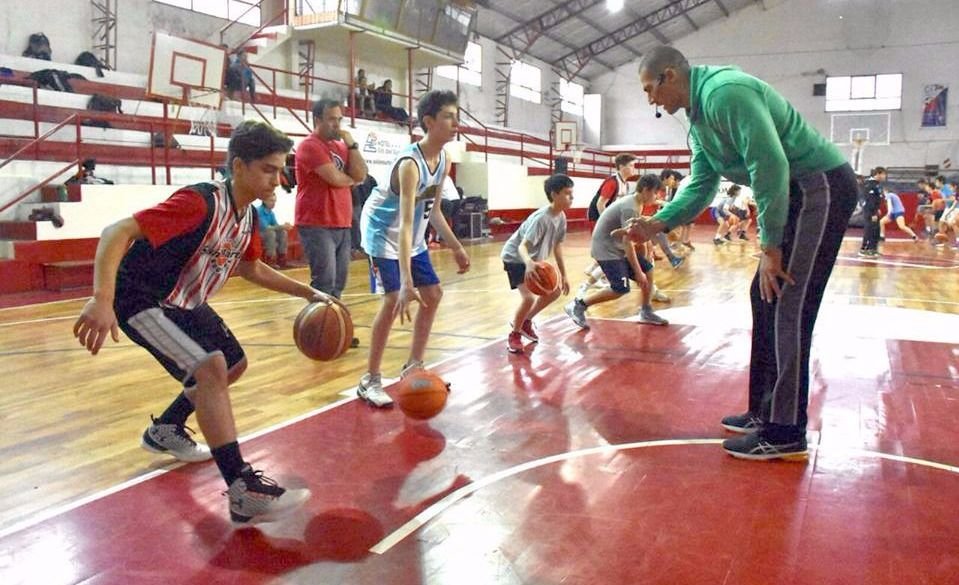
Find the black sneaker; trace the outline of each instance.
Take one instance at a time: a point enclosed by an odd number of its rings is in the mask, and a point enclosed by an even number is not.
[[[742,433],[751,433],[762,428],[763,424],[759,418],[750,412],[740,414],[727,416],[721,420],[721,425],[726,429],[733,432]]]
[[[728,241],[732,241],[731,233],[730,232],[726,232],[728,233],[724,234],[723,238]]]
[[[310,496],[309,489],[286,489],[279,486],[276,481],[264,475],[262,471],[253,469],[248,463],[243,469],[239,478],[233,481],[224,494],[228,496],[230,516],[233,523],[241,525],[248,525],[275,520],[303,504]]]
[[[765,437],[761,430],[750,434],[724,440],[722,445],[724,450],[733,457],[749,460],[770,460],[774,459],[795,460],[805,460],[808,456],[807,444],[804,437],[796,440],[785,441],[775,440]]]

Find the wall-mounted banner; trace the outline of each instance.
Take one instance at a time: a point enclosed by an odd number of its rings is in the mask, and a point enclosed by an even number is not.
[[[921,127],[945,127],[947,120],[947,108],[948,86],[937,84],[924,85],[922,117]]]

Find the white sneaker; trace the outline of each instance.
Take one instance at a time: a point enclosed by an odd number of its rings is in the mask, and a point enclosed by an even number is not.
[[[309,489],[286,489],[281,487],[273,480],[263,475],[262,471],[254,470],[247,464],[242,471],[240,477],[233,481],[225,493],[229,499],[229,510],[232,523],[239,525],[248,525],[275,520],[294,510],[308,500],[311,494]]]
[[[667,295],[654,286],[651,297],[652,301],[667,303],[671,302],[671,298]]]
[[[357,396],[361,399],[373,406],[379,408],[386,408],[393,406],[393,400],[384,390],[382,384],[382,379],[380,374],[373,375],[369,373],[365,373],[362,377],[357,387]]]
[[[639,313],[639,322],[641,323],[662,326],[668,325],[668,321],[658,315],[650,309],[641,309]]]
[[[584,282],[578,287],[577,292],[577,297],[584,297],[588,292],[590,286],[588,282]]]
[[[189,462],[198,462],[210,460],[212,456],[208,447],[197,443],[191,438],[187,431],[194,432],[183,425],[169,424],[161,424],[151,417],[152,423],[144,432],[141,439],[141,447],[150,452],[171,455],[180,461]]]
[[[564,306],[564,311],[577,326],[588,330],[589,326],[586,319],[586,307],[577,299],[575,299]]]

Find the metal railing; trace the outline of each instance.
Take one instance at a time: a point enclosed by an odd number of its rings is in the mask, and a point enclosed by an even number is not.
[[[0,207],[0,213],[19,203],[30,194],[48,184],[72,166],[76,164],[78,172],[80,172],[80,126],[78,114],[73,114],[42,135],[37,137],[14,153],[0,164],[0,170],[7,166],[23,153],[31,149],[36,149],[40,143],[47,140],[60,130],[72,122],[76,127],[76,155],[75,160],[58,171],[40,182],[27,188],[5,204]]]

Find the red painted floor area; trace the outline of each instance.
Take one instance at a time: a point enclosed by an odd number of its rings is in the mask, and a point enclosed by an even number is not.
[[[954,521],[959,467],[942,469],[888,458],[901,455],[959,466],[955,422],[959,417],[959,350],[950,344],[818,336],[814,348],[809,439],[814,448],[807,463],[754,463],[730,459],[715,442],[643,443],[648,441],[723,438],[717,419],[744,407],[750,332],[695,326],[653,327],[596,319],[587,333],[574,329],[564,317],[541,327],[544,340],[527,355],[508,356],[501,341],[437,367],[454,388],[447,409],[430,424],[408,423],[398,411],[374,411],[354,401],[244,443],[246,458],[287,484],[307,484],[315,495],[305,508],[286,520],[254,529],[233,530],[226,519],[223,485],[212,463],[182,467],[0,539],[0,582],[58,584],[232,583],[412,584],[848,584],[959,583],[959,528]],[[380,555],[369,551],[419,513],[448,496],[454,503]],[[536,465],[538,459],[553,456],[558,460]]]

